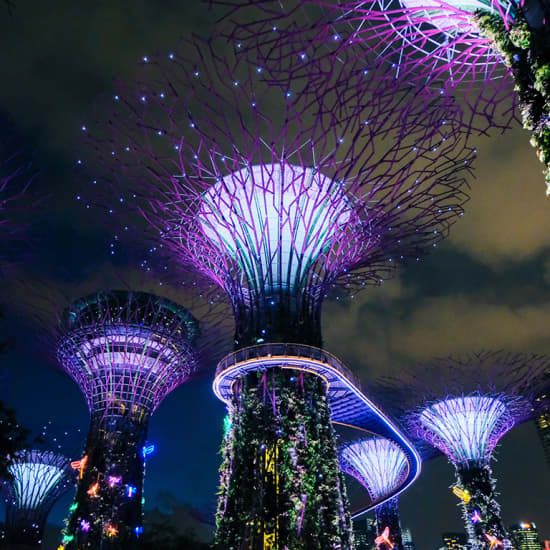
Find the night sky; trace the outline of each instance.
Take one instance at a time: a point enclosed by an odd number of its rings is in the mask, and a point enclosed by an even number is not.
[[[36,296],[48,289],[47,308],[62,310],[65,296],[77,299],[81,292],[117,285],[108,253],[109,232],[75,200],[80,184],[73,168],[81,147],[79,129],[92,115],[96,98],[111,91],[114,77],[131,78],[141,56],[168,49],[192,31],[206,33],[217,16],[199,1],[116,1],[78,2],[17,1],[12,16],[0,2],[0,127],[4,132],[9,118],[18,141],[33,155],[41,176],[34,182],[32,195],[41,198],[28,229],[28,250],[18,265],[8,270],[0,295],[9,315],[3,328],[13,342],[13,349],[1,359],[0,398],[16,409],[22,423],[36,430],[46,419],[87,429],[88,413],[77,386],[51,362],[51,335],[29,317]],[[539,165],[526,132],[516,128],[502,136],[480,139],[476,175],[465,215],[453,229],[451,238],[423,262],[403,270],[396,279],[366,291],[350,302],[325,304],[324,315],[325,348],[338,356],[361,377],[368,392],[369,382],[383,374],[397,375],[402,367],[438,356],[487,349],[550,353],[550,205]],[[210,391],[212,368],[169,396],[152,419],[149,438],[158,448],[148,465],[145,489],[149,507],[166,501],[167,494],[208,514],[214,510],[224,408]],[[550,538],[550,477],[533,424],[521,426],[504,438],[494,467],[506,524],[525,520],[535,521],[544,537]],[[418,550],[435,550],[441,545],[441,532],[463,529],[456,500],[447,487],[453,482],[452,468],[441,458],[424,465],[423,477],[402,497],[402,523],[411,528]],[[136,265],[115,258],[116,271],[128,281],[135,280]],[[55,508],[52,519],[60,524],[68,505],[67,498]]]

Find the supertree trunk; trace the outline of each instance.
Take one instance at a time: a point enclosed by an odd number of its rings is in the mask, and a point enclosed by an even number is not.
[[[241,379],[234,391],[231,414],[233,422],[223,450],[222,483],[217,520],[216,548],[225,550],[304,549],[333,549],[352,550],[351,519],[347,510],[347,500],[343,478],[338,465],[334,431],[331,424],[325,384],[320,377],[288,369],[275,368],[265,372],[254,372]]]
[[[502,548],[511,548],[506,531],[502,523],[500,506],[497,501],[496,484],[492,476],[491,468],[487,465],[477,465],[457,468],[457,480],[459,488],[466,492],[462,498],[463,516],[471,550],[484,550],[496,547],[490,543],[495,536]]]
[[[31,509],[25,509],[12,507],[8,507],[6,527],[6,537],[7,547],[20,549],[29,548],[41,548],[42,544],[42,539],[45,525],[50,508],[46,509],[39,508]]]
[[[143,450],[146,438],[148,422],[148,415],[129,411],[122,405],[118,415],[101,413],[93,416],[86,446],[82,471],[67,530],[74,538],[65,539],[67,549],[86,548],[100,549],[113,548],[131,548],[141,533],[144,466]]]
[[[380,536],[387,527],[389,530],[389,536],[394,550],[403,550],[399,512],[397,498],[394,498],[386,502],[375,508],[377,535]],[[384,550],[388,550],[387,544],[378,547]]]

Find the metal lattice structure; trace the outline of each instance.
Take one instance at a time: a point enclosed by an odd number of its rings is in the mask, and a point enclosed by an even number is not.
[[[379,500],[382,496],[389,494],[400,485],[407,469],[407,462],[406,457],[401,448],[390,440],[381,438],[370,438],[364,440],[354,441],[343,446],[340,450],[340,463],[343,471],[357,479],[367,490],[373,501]]]
[[[129,192],[118,193],[123,203],[139,209],[158,233],[160,241],[181,264],[189,265],[225,290],[232,303],[236,321],[235,346],[238,352],[252,353],[252,360],[220,362],[215,383],[220,392],[234,377],[228,401],[234,425],[225,446],[217,541],[219,547],[258,544],[257,537],[291,547],[316,534],[304,532],[301,527],[323,530],[326,539],[347,548],[349,533],[343,484],[338,468],[334,434],[330,425],[318,431],[328,414],[326,372],[329,366],[310,357],[321,353],[320,313],[323,300],[330,292],[354,293],[370,284],[377,284],[407,260],[417,261],[422,253],[436,246],[460,214],[466,198],[463,170],[468,171],[474,152],[465,146],[454,104],[444,100],[427,101],[410,89],[388,84],[382,75],[354,74],[345,98],[333,92],[314,102],[265,83],[261,69],[217,54],[211,42],[194,41],[160,58],[145,57],[143,74],[135,90],[123,86],[113,99],[114,109],[107,122],[90,128],[88,138],[106,167],[102,177],[122,190],[121,180],[131,183]],[[418,458],[396,428],[366,399],[350,399],[353,406],[361,405],[374,427],[403,445],[409,461],[408,485],[418,474]],[[332,488],[329,511],[321,518],[310,485],[302,487],[303,475],[316,460],[324,473],[317,490]],[[310,345],[306,358],[274,354],[261,346],[290,343]],[[246,459],[252,440],[265,438],[262,461]],[[359,391],[350,382],[339,390],[329,390],[340,404]],[[278,424],[300,451],[280,447],[276,437]],[[299,443],[302,428],[307,434],[306,441],[318,439],[316,459],[306,457],[313,447]],[[295,502],[296,515],[282,512],[287,500]],[[254,479],[265,489],[251,492],[245,486]],[[289,420],[296,415],[304,420],[301,429]],[[362,80],[355,90],[353,78]]]
[[[308,80],[311,93],[327,88],[327,74],[333,74],[333,65],[353,66],[357,71],[383,67],[389,80],[401,80],[426,93],[459,96],[462,113],[463,130],[468,133],[486,132],[493,127],[505,129],[514,121],[516,100],[511,72],[505,65],[502,55],[488,37],[482,34],[473,21],[473,12],[478,9],[501,15],[505,24],[509,24],[514,10],[512,3],[498,0],[463,2],[439,0],[339,0],[335,2],[320,0],[300,2],[294,0],[254,2],[246,0],[214,2],[229,8],[221,31],[238,53],[258,66],[264,67],[274,81],[289,88],[302,79]],[[346,91],[346,71],[342,71],[329,86]]]
[[[447,235],[450,225],[464,212],[466,175],[475,153],[465,145],[454,105],[444,100],[427,103],[414,89],[386,85],[383,74],[361,75],[362,84],[350,78],[347,98],[328,94],[324,102],[305,105],[263,82],[261,73],[244,63],[235,68],[229,59],[216,57],[208,43],[184,43],[181,54],[173,51],[164,58],[148,58],[137,91],[126,87],[113,97],[114,110],[107,123],[87,127],[94,153],[106,164],[102,176],[117,187],[121,203],[140,209],[181,264],[190,265],[227,291],[237,317],[237,332],[256,330],[254,334],[238,335],[238,347],[274,338],[274,334],[257,334],[271,311],[288,308],[290,318],[300,318],[302,334],[318,320],[321,301],[336,287],[350,294],[389,277],[402,262],[415,261]],[[319,344],[318,327],[312,327],[307,343]],[[354,108],[346,101],[353,95],[357,98]],[[122,207],[112,204],[113,213],[121,212]]]
[[[75,484],[75,476],[70,466],[70,460],[57,452],[40,450],[25,450],[19,452],[14,456],[8,471],[13,478],[2,483],[6,506],[6,544],[22,544],[34,547],[41,547],[42,538],[46,521],[51,509],[57,500]]]
[[[147,428],[150,416],[168,394],[187,380],[198,366],[197,347],[199,323],[187,309],[167,299],[143,292],[109,291],[92,294],[74,302],[64,313],[57,350],[59,363],[81,388],[90,409],[91,425],[83,457],[72,464],[79,472],[79,483],[76,498],[64,537],[66,547],[97,546],[110,539],[119,544],[130,544],[142,531],[142,500]]]
[[[98,293],[76,301],[65,311],[62,330],[65,332],[58,345],[58,357],[61,365],[80,387],[93,414],[126,414],[126,407],[147,415],[151,414],[170,392],[188,379],[197,366],[193,346],[199,335],[198,323],[188,310],[170,301],[147,293],[119,291],[111,291]]]
[[[469,394],[467,395],[448,399],[434,403],[423,410],[418,420],[418,429],[424,439],[437,448],[453,462],[460,464],[467,464],[472,462],[487,463],[491,458],[494,449],[503,436],[517,424],[518,412],[515,399],[510,400],[506,395],[483,395]]]
[[[411,369],[404,377],[388,382],[393,401],[402,400],[400,406],[403,420],[411,437],[437,448],[455,467],[457,481],[452,490],[462,503],[464,521],[472,549],[490,548],[490,538],[495,537],[505,547],[509,543],[500,515],[500,507],[496,499],[496,483],[492,476],[491,463],[495,448],[504,435],[515,426],[535,417],[535,400],[540,390],[541,373],[548,372],[549,360],[543,356],[497,352],[485,352],[466,356],[435,360],[428,364]]]
[[[367,489],[372,501],[381,501],[384,496],[391,495],[395,489],[400,486],[406,476],[408,467],[407,458],[401,447],[390,440],[376,437],[354,441],[341,446],[339,454],[339,459],[342,470],[347,474],[354,477],[362,485]],[[377,533],[378,537],[385,535],[396,550],[402,550],[403,547],[397,497],[394,497],[375,507]]]
[[[550,32],[547,23],[550,17],[550,7],[545,0],[369,0],[258,2],[247,0],[222,1],[217,3],[233,7],[226,17],[230,24],[223,31],[234,48],[253,63],[266,69],[278,84],[290,88],[297,80],[304,79],[311,81],[310,90],[326,89],[327,73],[334,64],[353,65],[369,71],[375,65],[385,66],[389,77],[405,81],[427,93],[455,96],[463,110],[464,131],[468,133],[486,133],[493,127],[504,131],[517,117],[532,135],[530,142],[545,167],[546,187],[550,189],[549,113],[548,109]],[[347,78],[345,72],[330,85],[344,92],[347,87]]]

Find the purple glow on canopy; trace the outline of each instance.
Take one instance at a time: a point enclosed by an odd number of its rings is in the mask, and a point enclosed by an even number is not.
[[[225,176],[205,193],[199,217],[205,236],[217,245],[221,254],[228,255],[237,262],[246,276],[249,286],[255,283],[264,288],[300,288],[310,269],[321,254],[331,257],[337,244],[333,235],[346,233],[345,224],[352,224],[353,206],[346,200],[344,188],[315,170],[287,164],[272,164],[251,166]]]
[[[494,449],[499,441],[515,424],[514,415],[509,412],[505,402],[495,397],[476,395],[470,395],[444,400],[429,406],[420,414],[419,421],[425,430],[423,437],[440,450],[454,462],[465,464],[471,461],[484,462],[489,460]]]
[[[104,178],[116,183],[122,177],[136,186],[123,198],[126,208],[134,207],[156,229],[163,247],[171,250],[182,265],[193,266],[227,291],[237,309],[264,301],[274,287],[285,292],[292,291],[314,318],[325,295],[335,286],[351,293],[387,278],[403,261],[416,260],[446,235],[451,224],[461,215],[465,196],[461,169],[468,169],[475,152],[466,147],[454,103],[419,97],[415,90],[389,83],[383,74],[361,75],[361,85],[349,79],[348,94],[357,94],[360,115],[340,96],[331,107],[314,102],[289,101],[288,94],[266,84],[255,69],[243,63],[235,69],[230,62],[211,53],[210,44],[187,43],[170,60],[163,56],[144,65],[139,92],[148,96],[145,106],[132,91],[119,92],[124,101],[114,102],[109,125],[90,130],[89,138],[101,160],[108,166]],[[203,70],[192,58],[205,59]]]
[[[134,406],[148,413],[152,412],[168,393],[187,379],[197,364],[191,348],[198,335],[198,323],[188,311],[168,300],[144,293],[117,291],[110,291],[89,296],[74,303],[66,312],[62,336],[58,346],[58,357],[63,367],[79,385],[84,393],[91,411],[117,411],[122,415]]]
[[[400,485],[407,474],[407,462],[405,454],[401,448],[389,439],[372,438],[345,445],[340,451],[340,464],[343,471],[357,479],[367,490],[372,500],[377,501],[394,491]]]
[[[381,389],[393,403],[399,403],[400,412],[414,437],[441,451],[456,465],[487,464],[497,443],[513,427],[533,417],[535,399],[540,387],[541,373],[547,371],[549,360],[543,356],[498,351],[467,354],[462,356],[437,359],[406,372],[398,379],[388,379]]]

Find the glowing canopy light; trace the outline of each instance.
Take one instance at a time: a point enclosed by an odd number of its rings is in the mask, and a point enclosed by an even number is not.
[[[13,476],[14,492],[18,505],[22,508],[37,508],[42,503],[49,493],[57,484],[64,474],[64,469],[56,465],[28,462],[16,462],[9,467],[9,472]]]
[[[350,202],[345,200],[343,188],[315,169],[284,164],[275,164],[250,166],[221,178],[219,182],[204,193],[200,219],[205,235],[214,242],[222,253],[229,253],[238,263],[252,285],[268,289],[278,288],[289,289],[302,286],[303,279],[308,277],[310,267],[320,254],[329,250],[340,227],[350,220]]]
[[[391,492],[400,485],[407,472],[407,457],[401,448],[389,439],[379,438],[372,438],[345,445],[340,452],[340,462],[342,470],[357,479],[368,491],[373,500],[378,500]]]
[[[6,542],[10,544],[26,544],[34,546],[41,541],[46,520],[51,508],[58,498],[73,485],[76,475],[72,470],[68,459],[56,452],[35,450],[26,450],[16,453],[8,468],[11,478],[1,485],[5,494],[6,512]]]
[[[92,412],[116,409],[118,415],[137,413],[132,408],[137,407],[148,414],[154,410],[168,393],[187,379],[196,366],[193,345],[199,333],[198,323],[186,309],[168,300],[147,293],[118,291],[96,293],[76,301],[65,312],[63,331],[58,347],[58,356],[61,364],[82,389]]]
[[[429,406],[420,414],[419,421],[425,429],[432,444],[438,448],[455,463],[467,463],[471,461],[488,461],[492,452],[499,440],[515,424],[513,416],[509,414],[506,405],[497,398],[477,395],[473,395],[444,400]]]

